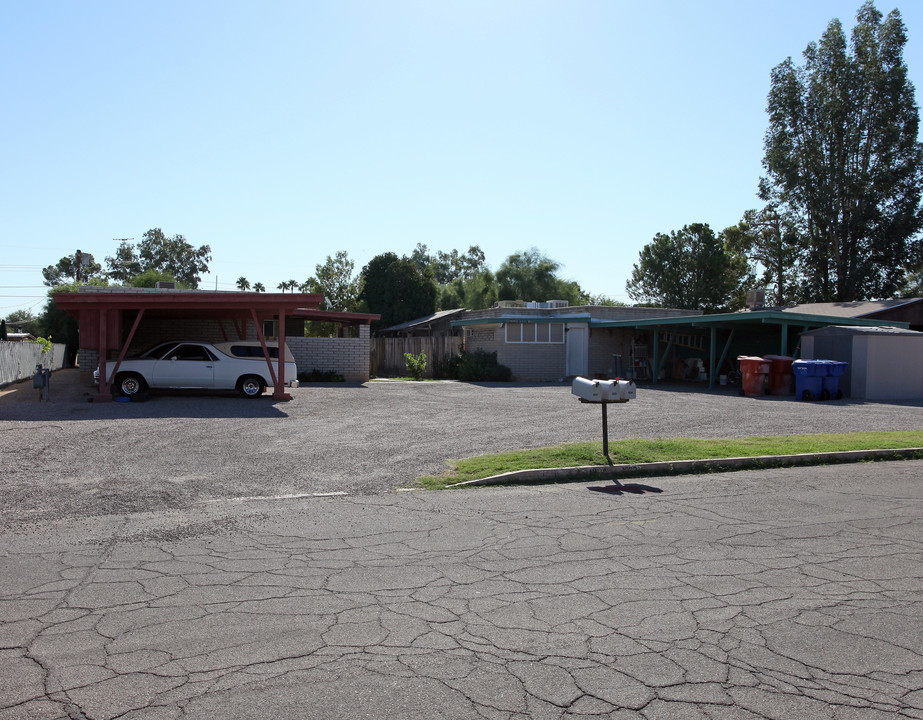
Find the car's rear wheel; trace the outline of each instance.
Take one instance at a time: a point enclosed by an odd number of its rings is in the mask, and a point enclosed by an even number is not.
[[[129,397],[136,396],[145,391],[147,387],[146,383],[142,377],[136,373],[125,373],[119,375],[116,381],[116,385],[119,392],[123,395]]]
[[[244,376],[238,381],[237,388],[239,393],[246,398],[256,398],[261,396],[265,390],[266,386],[262,378],[256,376]]]

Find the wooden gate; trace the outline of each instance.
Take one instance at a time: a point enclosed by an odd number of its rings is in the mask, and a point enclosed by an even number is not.
[[[443,359],[457,354],[462,350],[463,338],[456,336],[447,337],[420,337],[370,338],[370,375],[374,377],[402,377],[408,375],[404,353],[410,353],[417,355],[422,352],[427,356],[426,377],[433,377],[433,366]]]

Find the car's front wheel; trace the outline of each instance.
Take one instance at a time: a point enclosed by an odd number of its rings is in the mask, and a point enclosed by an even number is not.
[[[239,393],[246,398],[256,398],[261,396],[265,390],[266,385],[262,379],[257,376],[244,376],[238,381],[237,388]]]
[[[135,373],[125,373],[119,375],[117,379],[116,384],[119,392],[125,396],[130,397],[136,396],[143,392],[147,386],[143,378],[139,375]]]

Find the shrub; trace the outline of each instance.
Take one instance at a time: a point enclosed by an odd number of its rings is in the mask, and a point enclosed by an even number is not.
[[[489,352],[479,349],[472,352],[462,351],[459,356],[457,371],[457,376],[459,380],[467,382],[490,381],[510,381],[512,377],[512,372],[510,368],[497,362],[497,352]]]
[[[425,353],[421,352],[417,355],[408,352],[404,354],[407,369],[412,378],[416,380],[422,380],[425,375],[427,364],[427,357]]]
[[[433,367],[433,376],[437,379],[458,379],[458,370],[462,357],[459,353],[454,355],[446,356],[434,362]]]

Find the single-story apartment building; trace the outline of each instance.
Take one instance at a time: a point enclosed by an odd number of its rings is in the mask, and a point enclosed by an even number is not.
[[[604,326],[609,322],[621,320],[643,320],[657,318],[687,318],[701,316],[703,312],[695,310],[606,306],[569,306],[559,301],[522,303],[500,303],[494,308],[467,312],[451,325],[465,329],[465,349],[496,352],[498,362],[511,368],[517,380],[554,381],[570,376],[650,378],[649,333],[617,331]]]
[[[465,349],[496,352],[498,361],[512,369],[515,379],[552,382],[567,377],[627,377],[642,381],[682,380],[707,381],[712,388],[720,375],[735,369],[737,355],[800,355],[801,333],[831,325],[908,327],[918,312],[923,312],[923,303],[920,299],[874,303],[844,303],[762,309],[733,313],[704,315],[701,311],[657,308],[605,306],[569,306],[559,301],[502,304],[487,310],[470,311],[451,323],[465,330]],[[907,320],[889,319],[889,314],[898,313]]]

